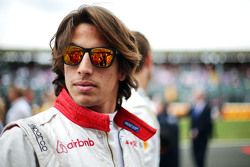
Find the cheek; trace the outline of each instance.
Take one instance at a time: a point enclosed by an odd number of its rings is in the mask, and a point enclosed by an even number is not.
[[[114,68],[112,72],[112,70],[108,72],[102,73],[100,73],[99,77],[98,77],[104,86],[104,87],[108,87],[113,89],[113,87],[114,87],[118,84],[120,80],[120,76],[119,75],[115,70]]]
[[[76,70],[74,70],[76,69],[69,66],[65,65],[64,66],[64,74],[68,76],[70,76],[75,73]]]
[[[73,74],[71,74],[71,70],[68,68],[64,66],[64,70],[65,82],[65,83],[68,88],[69,81],[70,83],[70,78],[72,77],[69,77]]]
[[[64,64],[64,75],[66,79],[68,77],[66,77],[68,74],[68,69],[67,66],[66,68]]]

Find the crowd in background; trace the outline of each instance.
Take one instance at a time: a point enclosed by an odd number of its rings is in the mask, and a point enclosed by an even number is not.
[[[15,85],[15,86],[24,90],[28,90],[33,94],[32,97],[32,102],[38,104],[39,106],[42,102],[42,94],[44,94],[44,92],[48,92],[52,90],[53,88],[52,81],[54,77],[54,75],[51,71],[50,66],[43,66],[36,64],[30,63],[32,64],[20,64],[16,63],[12,64],[10,63],[8,64],[1,64],[0,69],[0,95],[7,100],[7,92],[10,85]]]
[[[149,90],[149,93],[153,96],[167,96],[163,94],[167,94],[168,101],[183,102],[190,102],[190,93],[196,88],[204,88],[209,98],[213,104],[220,106],[224,102],[250,102],[250,68],[249,63],[219,64],[208,64],[210,65],[202,64],[190,64],[163,64],[155,66],[153,78],[152,78]]]

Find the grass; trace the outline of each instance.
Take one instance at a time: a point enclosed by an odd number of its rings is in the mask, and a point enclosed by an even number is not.
[[[224,121],[220,119],[219,119],[214,122],[213,139],[222,139],[226,140],[243,139],[250,139],[250,120],[248,121]],[[188,134],[189,126],[189,119],[187,118],[181,118],[179,123],[180,133],[180,139],[183,140],[188,139],[189,137],[189,132]]]

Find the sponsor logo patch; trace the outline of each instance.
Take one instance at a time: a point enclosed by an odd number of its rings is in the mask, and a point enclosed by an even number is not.
[[[36,140],[40,148],[41,152],[49,150],[48,149],[48,147],[47,147],[42,134],[39,130],[36,125],[32,124],[29,124],[29,126],[31,129],[36,138]]]
[[[86,147],[93,147],[95,145],[94,141],[88,138],[89,139],[84,140],[76,139],[75,141],[73,140],[69,141],[71,142],[64,143],[59,140],[57,140],[57,144],[56,149],[57,153],[61,154],[62,153],[67,153],[72,149]]]
[[[125,144],[133,147],[137,147],[138,146],[138,142],[134,140],[132,141],[127,140],[126,139]]]
[[[124,125],[129,128],[136,132],[137,132],[141,129],[139,127],[128,121],[124,121]]]

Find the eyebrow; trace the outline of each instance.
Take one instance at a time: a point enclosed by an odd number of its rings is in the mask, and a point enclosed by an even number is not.
[[[69,45],[78,47],[82,49],[88,49],[101,48],[111,49],[116,51],[117,52],[119,51],[113,47],[107,46],[99,46],[91,48],[88,48],[82,47],[78,45],[73,42],[70,42]]]
[[[69,45],[70,45],[82,48],[83,49],[89,49],[98,48],[102,48],[115,49],[114,47],[106,46],[100,46],[89,48],[82,47],[78,45],[73,42],[70,42]]]

